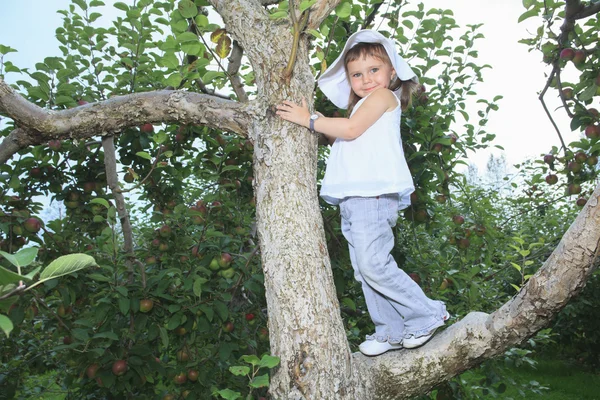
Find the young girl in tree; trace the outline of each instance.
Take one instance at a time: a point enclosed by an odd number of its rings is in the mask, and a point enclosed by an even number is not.
[[[427,342],[449,317],[443,302],[430,300],[415,282],[399,268],[390,253],[394,245],[393,227],[396,223],[399,210],[408,207],[414,187],[404,155],[400,135],[401,111],[409,105],[412,94],[418,84],[417,78],[406,62],[397,54],[394,42],[375,31],[361,30],[350,37],[341,54],[331,65],[318,81],[320,89],[339,108],[348,108],[349,118],[330,118],[310,113],[304,100],[301,106],[287,100],[277,107],[277,115],[286,120],[324,134],[335,141],[332,146],[320,194],[327,203],[339,205],[342,218],[342,231],[349,244],[350,256],[356,278],[361,284],[369,313],[375,326],[375,333],[368,336],[359,348],[362,353],[371,356],[379,355],[389,350],[418,347]]]

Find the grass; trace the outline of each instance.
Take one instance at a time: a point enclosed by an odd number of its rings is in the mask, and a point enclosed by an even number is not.
[[[489,394],[480,398],[488,399],[495,398],[508,400],[512,399],[516,400],[520,399],[535,400],[539,399],[550,400],[600,400],[600,373],[590,371],[582,366],[566,360],[548,359],[538,359],[535,368],[525,365],[505,370],[506,378],[503,382],[506,386],[506,390],[502,393]],[[461,378],[472,385],[474,390],[482,376],[468,371]],[[510,379],[514,380],[516,384],[509,383]],[[496,390],[500,383],[493,385]],[[478,395],[483,390],[477,390]]]

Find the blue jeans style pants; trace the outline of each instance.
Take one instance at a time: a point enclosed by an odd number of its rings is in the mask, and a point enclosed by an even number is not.
[[[349,197],[342,200],[340,204],[342,219],[342,232],[349,244],[350,257],[356,280],[361,284],[369,313],[375,326],[375,335],[367,337],[382,342],[387,340],[391,343],[400,343],[403,338],[411,336],[418,337],[429,334],[433,329],[443,325],[446,312],[445,303],[429,299],[422,290],[405,272],[400,269],[390,253],[394,245],[394,235],[392,229],[395,225],[398,217],[399,199],[398,194],[388,194],[375,197]]]

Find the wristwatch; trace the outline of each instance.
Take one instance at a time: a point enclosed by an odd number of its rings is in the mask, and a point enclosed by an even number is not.
[[[309,126],[310,131],[312,132],[316,131],[314,130],[314,126],[315,120],[316,120],[320,117],[319,114],[315,114],[317,113],[310,115],[310,119]]]

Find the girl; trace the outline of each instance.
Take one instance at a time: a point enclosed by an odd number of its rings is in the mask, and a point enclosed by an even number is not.
[[[350,118],[330,118],[310,113],[304,100],[300,106],[287,100],[277,107],[277,114],[283,119],[322,133],[335,140],[331,150],[320,194],[329,204],[339,204],[342,218],[342,231],[349,244],[350,256],[356,278],[361,284],[369,313],[375,326],[375,333],[368,336],[359,348],[364,355],[375,356],[394,349],[418,347],[426,343],[449,316],[443,303],[429,299],[412,279],[398,267],[390,253],[394,245],[393,227],[398,217],[398,210],[410,205],[410,195],[415,189],[405,160],[400,137],[401,110],[406,108],[418,83],[416,76],[405,61],[396,52],[394,42],[375,31],[361,30],[350,37],[341,54],[319,79],[318,84],[325,95],[339,108],[348,108]],[[399,88],[400,101],[391,89]]]

